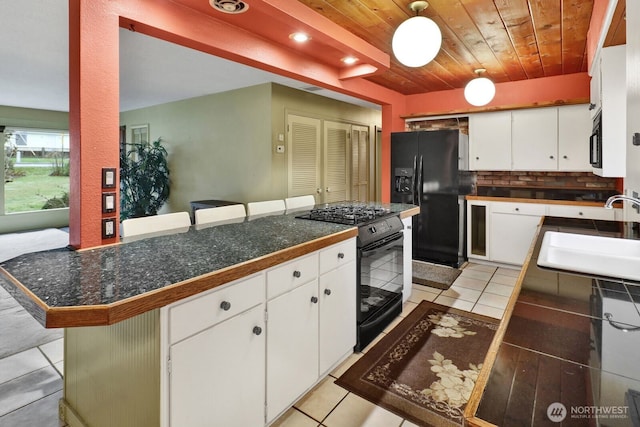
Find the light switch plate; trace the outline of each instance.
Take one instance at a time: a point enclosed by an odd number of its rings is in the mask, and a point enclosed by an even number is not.
[[[102,168],[102,187],[105,188],[115,188],[116,184],[116,169],[114,168]]]
[[[116,194],[112,192],[108,193],[102,193],[102,212],[105,213],[111,213],[115,212],[116,208]]]
[[[115,238],[115,228],[117,223],[115,217],[113,218],[106,218],[102,219],[102,238],[105,239]]]

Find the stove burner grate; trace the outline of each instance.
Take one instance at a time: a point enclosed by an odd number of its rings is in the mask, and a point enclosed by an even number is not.
[[[330,205],[312,209],[307,215],[301,216],[305,218],[320,221],[338,223],[350,225],[354,225],[363,223],[386,216],[390,214],[390,209],[364,204],[351,204],[342,204]]]

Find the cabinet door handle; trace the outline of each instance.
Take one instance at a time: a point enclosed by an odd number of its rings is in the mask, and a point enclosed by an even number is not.
[[[577,213],[581,216],[583,216],[583,212],[581,212]]]
[[[258,336],[261,335],[262,331],[262,328],[259,326],[254,326],[253,330],[252,331],[254,334]]]
[[[518,212],[519,210],[519,208],[515,208],[515,211]]]
[[[552,155],[548,157],[551,159],[554,159],[554,156]]]
[[[230,302],[226,301],[222,301],[224,302],[221,302],[220,307],[222,310],[227,311],[231,308],[231,306]]]
[[[340,259],[344,259],[345,255],[344,253],[340,252],[337,255],[337,257]]]
[[[474,158],[477,160],[479,160],[479,157]]]
[[[568,159],[568,157],[569,156],[565,155],[564,154],[563,159]]]
[[[332,291],[331,290],[327,288],[327,289],[324,290],[324,294],[328,296],[331,295]]]
[[[298,278],[302,277],[301,276],[301,272],[299,270],[295,270],[293,273],[293,277]]]
[[[316,296],[312,296],[311,298],[311,302],[315,304],[318,302],[318,298]]]

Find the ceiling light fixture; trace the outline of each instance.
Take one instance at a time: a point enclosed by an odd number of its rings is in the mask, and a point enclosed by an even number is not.
[[[358,60],[358,59],[352,56],[348,56],[343,58],[342,57],[342,62],[348,65],[351,65],[357,62]]]
[[[300,32],[295,32],[297,33],[291,33],[289,37],[293,40],[299,43],[304,43],[310,40],[311,38],[310,36],[304,33]]]
[[[476,69],[475,72],[478,76],[467,84],[464,90],[465,99],[472,105],[477,106],[483,106],[489,103],[495,96],[495,85],[489,78],[479,76],[487,70],[483,69]]]
[[[424,1],[415,1],[409,4],[409,8],[415,12],[416,16],[412,17],[400,24],[394,33],[392,40],[392,50],[397,60],[404,65],[411,67],[419,67],[425,65],[435,58],[440,49],[442,41],[442,36],[440,30],[433,20],[417,15],[428,7],[428,2]]]

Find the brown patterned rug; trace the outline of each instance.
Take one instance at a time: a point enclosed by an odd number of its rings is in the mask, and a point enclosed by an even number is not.
[[[498,320],[423,301],[388,334],[366,353],[334,383],[421,426],[461,426],[463,422],[463,413],[488,349],[499,324]]]

